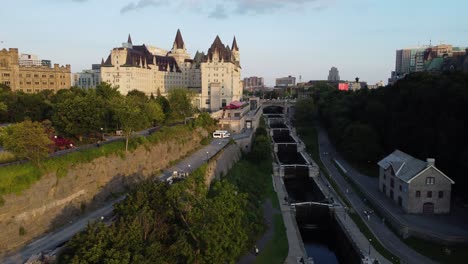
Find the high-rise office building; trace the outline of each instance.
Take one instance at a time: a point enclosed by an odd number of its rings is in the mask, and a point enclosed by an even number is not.
[[[329,72],[328,79],[328,81],[340,81],[340,78],[338,69],[336,67],[332,67]]]

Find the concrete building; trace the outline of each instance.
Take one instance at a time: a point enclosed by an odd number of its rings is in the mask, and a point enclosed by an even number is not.
[[[399,150],[395,150],[394,152],[382,160],[378,162],[379,168],[379,190],[401,207],[406,213],[417,214],[445,214],[450,212],[451,189],[454,182],[440,170],[436,168],[434,159],[429,159],[425,162],[417,159]]]
[[[81,71],[83,72],[73,74],[72,86],[74,86],[86,89],[92,88],[96,88],[97,85],[101,83],[101,74],[100,70],[101,66],[100,64],[93,64],[91,69]]]
[[[396,51],[395,70],[389,79],[389,85],[394,83],[408,74],[415,72],[429,71],[434,72],[438,72],[446,70],[446,65],[451,63],[446,63],[445,60],[458,61],[457,59],[453,60],[451,58],[465,56],[466,52],[465,48],[457,47],[453,47],[452,45],[444,44],[433,46],[424,46],[413,48],[409,48]],[[454,69],[464,68],[459,66]]]
[[[376,89],[382,87],[386,86],[385,85],[383,81],[381,81],[377,82],[378,83],[372,85],[368,84],[367,87],[369,89]]]
[[[329,72],[328,79],[328,81],[340,81],[340,78],[338,69],[336,67],[332,67]]]
[[[22,62],[20,65],[20,58],[18,50],[19,49],[11,48],[8,50],[4,49],[0,51],[0,82],[10,87],[12,91],[22,91],[28,93],[38,92],[44,90],[50,90],[57,91],[61,89],[68,89],[71,85],[71,69],[70,65],[62,66],[55,64],[51,68],[50,61],[41,61],[40,66],[38,63],[37,57],[27,56],[23,56]]]
[[[193,59],[188,54],[180,30],[178,30],[171,50],[167,51],[160,48],[147,45],[133,45],[131,37],[120,47],[113,49],[107,59],[101,64],[101,80],[114,86],[118,86],[121,93],[126,94],[132,90],[139,90],[148,95],[160,93],[166,95],[171,89],[180,88],[190,89],[196,93],[194,103],[197,108],[212,111],[218,110],[233,101],[240,100],[242,96],[242,88],[240,78],[240,52],[235,37],[231,48],[225,46],[217,35],[206,55],[197,51]]]
[[[277,78],[275,87],[288,87],[295,86],[296,84],[296,78],[290,75],[287,77]]]
[[[218,120],[218,125],[220,129],[229,131],[234,134],[238,133],[242,133],[246,129],[252,129],[254,130],[258,127],[261,115],[262,115],[260,98],[256,97],[250,97],[244,102],[234,102],[230,104],[225,108],[213,114],[212,117]]]
[[[265,88],[264,78],[262,77],[253,76],[251,77],[244,78],[243,83],[243,88],[244,90],[253,91],[260,90]]]

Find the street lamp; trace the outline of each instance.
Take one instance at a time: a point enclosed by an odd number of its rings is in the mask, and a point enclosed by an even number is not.
[[[101,132],[101,136],[102,140],[104,140],[104,136],[103,129],[102,127],[100,128]]]
[[[372,239],[369,238],[369,259],[371,255],[371,245]]]
[[[206,159],[208,162],[208,157],[209,153],[210,152],[206,151]]]

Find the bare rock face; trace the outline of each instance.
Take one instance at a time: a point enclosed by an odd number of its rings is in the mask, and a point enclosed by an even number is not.
[[[0,254],[19,247],[34,238],[75,219],[84,212],[100,206],[113,195],[124,191],[128,185],[146,178],[168,166],[172,162],[182,158],[200,146],[200,141],[206,132],[197,131],[180,136],[172,140],[161,142],[151,146],[141,146],[123,156],[113,155],[98,158],[89,163],[71,165],[67,170],[66,176],[59,178],[56,172],[43,175],[41,179],[19,195],[12,194],[4,196],[5,203],[0,209]]]

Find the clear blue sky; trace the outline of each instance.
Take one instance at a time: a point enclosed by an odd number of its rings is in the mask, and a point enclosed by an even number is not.
[[[0,48],[18,47],[22,53],[31,53],[60,64],[71,64],[73,73],[89,67],[108,55],[111,49],[121,45],[131,33],[134,44],[149,44],[170,50],[177,29],[180,28],[187,47],[193,57],[196,50],[206,51],[218,33],[225,44],[231,45],[233,36],[237,37],[241,53],[242,77],[254,75],[265,77],[267,84],[272,85],[275,78],[289,75],[302,76],[302,80],[325,79],[331,66],[337,66],[343,79],[353,80],[356,76],[371,83],[387,79],[394,66],[396,49],[424,44],[448,43],[458,46],[468,46],[468,1],[462,0],[433,1],[429,0],[232,0],[10,0],[2,2],[0,10]]]

